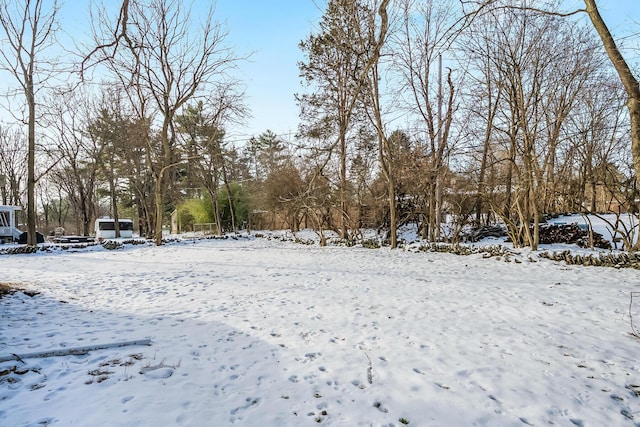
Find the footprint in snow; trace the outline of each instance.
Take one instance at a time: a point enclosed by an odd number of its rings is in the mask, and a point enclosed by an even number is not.
[[[246,403],[244,405],[237,407],[231,411],[231,415],[235,415],[240,411],[245,410],[255,406],[258,406],[260,402],[260,398],[254,398],[248,397],[245,399]]]
[[[360,381],[358,380],[354,380],[350,383],[353,385],[358,388],[362,390],[363,390],[367,387]]]
[[[383,406],[381,402],[377,401],[376,401],[373,406],[381,412],[383,413],[387,413],[390,411],[385,407]]]

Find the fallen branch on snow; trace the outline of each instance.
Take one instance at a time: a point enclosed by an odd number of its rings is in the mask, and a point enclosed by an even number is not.
[[[640,338],[640,332],[636,327],[633,322],[633,315],[632,310],[634,303],[634,297],[636,298],[640,297],[640,292],[630,292],[629,314],[629,319],[631,330],[630,334],[636,338]]]
[[[84,355],[96,350],[109,349],[128,346],[143,345],[148,346],[152,344],[150,339],[127,341],[104,344],[99,344],[81,347],[68,348],[23,354],[20,355],[12,353],[11,355],[4,356],[0,356],[0,362],[15,360],[25,363],[23,359],[32,358],[40,358],[55,357],[71,355]]]

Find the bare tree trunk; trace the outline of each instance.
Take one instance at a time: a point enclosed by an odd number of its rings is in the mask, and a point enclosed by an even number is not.
[[[640,177],[640,85],[638,81],[634,76],[628,64],[620,52],[607,26],[601,16],[597,6],[595,0],[584,0],[588,13],[593,25],[600,37],[606,52],[618,74],[628,96],[628,106],[631,129],[631,150],[636,178]]]
[[[393,179],[388,179],[388,200],[390,212],[390,247],[393,249],[397,247],[397,215],[396,202],[395,183]]]
[[[33,82],[33,65],[30,66],[30,76],[28,77],[26,86],[29,115],[28,132],[28,166],[27,189],[27,245],[32,246],[37,245],[36,226],[36,211],[35,186],[36,182],[35,173],[35,102]]]
[[[591,198],[590,211],[593,213],[597,212],[597,182],[595,176],[591,175],[590,181],[591,193]]]
[[[217,191],[214,189],[218,186],[208,189],[213,209],[214,217],[216,224],[216,231],[217,235],[222,236],[223,232],[221,221],[220,208],[219,209],[218,196]]]
[[[435,170],[435,166],[432,166],[435,171],[431,174],[431,178],[429,184],[429,241],[433,242],[437,240],[436,233],[437,233],[436,228],[436,208],[437,210],[436,201],[436,191],[437,173]]]
[[[382,112],[380,106],[381,99],[379,89],[379,82],[378,67],[381,54],[381,50],[386,38],[389,26],[387,10],[389,0],[382,0],[378,12],[381,19],[380,32],[377,38],[372,61],[371,68],[370,82],[369,86],[372,91],[372,99],[374,106],[375,125],[377,129],[379,144],[379,151],[381,167],[387,182],[390,216],[390,245],[392,249],[397,248],[397,221],[395,183],[393,171],[393,159],[391,155],[393,151],[390,146],[389,140],[385,134],[384,125],[382,119]]]
[[[493,43],[487,35],[483,37],[472,36],[465,45],[471,50],[469,57],[475,57],[478,62],[482,80],[478,79],[478,83],[486,88],[482,92],[478,93],[479,105],[486,101],[486,113],[480,117],[484,124],[483,146],[482,150],[477,187],[476,186],[475,220],[478,225],[483,224],[482,217],[485,203],[488,199],[486,192],[491,190],[487,188],[487,171],[493,133],[495,119],[496,115],[500,108],[500,103],[504,94],[504,90],[502,79],[497,72],[495,73],[492,61],[492,49]],[[490,28],[490,26],[484,26],[484,28]],[[494,202],[490,199],[490,203]]]
[[[154,186],[155,216],[155,226],[153,236],[156,245],[162,245],[162,224],[164,212],[164,187],[162,183],[162,176],[159,177],[156,177],[156,182]]]
[[[225,164],[222,164],[222,169],[224,184],[227,191],[231,221],[232,230],[233,232],[237,231],[235,216],[235,208],[233,199],[231,186],[228,180]]]
[[[487,121],[484,135],[482,156],[477,189],[477,196],[475,209],[476,211],[476,221],[480,226],[482,214],[485,189],[486,172],[488,160],[488,156],[491,139],[494,120],[498,107],[501,96],[502,90],[498,88],[498,94],[496,95],[495,104],[492,104],[491,97],[491,91],[492,85],[489,77],[487,76],[487,87],[489,99]]]
[[[112,167],[109,179],[110,192],[111,210],[112,218],[114,219],[115,235],[116,239],[120,237],[120,231],[118,210],[117,203],[116,186],[114,180],[114,172]]]
[[[205,92],[215,85],[216,77],[223,76],[237,59],[223,44],[226,34],[221,25],[213,20],[214,6],[210,7],[202,23],[202,30],[195,34],[189,32],[191,25],[188,7],[177,1],[157,0],[142,3],[124,0],[115,26],[103,20],[101,27],[105,34],[94,34],[97,46],[83,61],[83,67],[105,62],[117,77],[124,82],[130,98],[137,100],[141,105],[134,105],[142,120],[147,117],[144,113],[147,100],[153,100],[162,119],[162,126],[158,146],[147,137],[147,164],[153,172],[154,186],[153,192],[155,199],[154,238],[157,245],[162,245],[162,230],[165,205],[165,195],[168,178],[175,166],[183,161],[175,157],[174,139],[176,135],[174,124],[175,114],[189,101],[200,92]],[[159,157],[153,158],[152,154],[158,153]],[[106,38],[112,41],[105,43]]]
[[[0,70],[9,72],[18,82],[25,97],[28,111],[27,186],[27,245],[36,245],[36,202],[35,187],[36,183],[35,166],[35,123],[36,119],[35,82],[36,66],[39,62],[39,56],[47,47],[51,46],[55,31],[54,26],[58,9],[58,4],[54,2],[49,13],[43,13],[43,0],[27,1],[5,1],[0,4],[0,29],[3,34],[3,53],[0,58]]]
[[[164,205],[165,199],[166,181],[165,176],[172,164],[172,151],[169,133],[169,128],[173,117],[170,113],[170,107],[165,104],[164,109],[163,125],[160,137],[162,153],[161,156],[161,163],[155,176],[154,186],[155,208],[155,224],[154,239],[157,246],[162,245],[162,230],[165,206]]]
[[[347,156],[346,137],[346,128],[341,123],[340,136],[340,209],[341,213],[340,226],[340,230],[341,238],[346,239],[348,235],[348,229],[347,220],[348,216],[346,191],[347,183],[347,165],[346,160]]]
[[[510,142],[509,157],[507,160],[508,164],[507,169],[507,173],[505,185],[506,198],[504,207],[503,214],[506,219],[511,219],[511,209],[513,193],[513,174],[515,165],[516,149],[516,143],[517,145],[515,134],[511,134],[510,137],[511,138]]]
[[[218,160],[221,174],[222,172],[223,183],[227,191],[227,197],[228,197],[231,220],[232,231],[236,232],[235,217],[234,206],[232,198],[231,189],[228,179],[226,167],[220,139],[216,138],[215,142],[216,156]],[[215,206],[216,220],[219,225],[218,228],[219,235],[223,234],[221,214],[219,204],[216,197]],[[218,181],[217,176],[215,179],[217,189]]]

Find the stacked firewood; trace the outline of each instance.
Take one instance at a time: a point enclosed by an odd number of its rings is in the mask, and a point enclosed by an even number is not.
[[[589,236],[589,231],[581,228],[576,224],[546,224],[540,226],[540,244],[549,244],[560,243],[575,244],[581,247],[586,248],[590,247]],[[611,243],[607,240],[599,233],[593,232],[593,246],[597,248],[606,249],[611,249]]]
[[[483,239],[490,237],[498,238],[507,236],[507,234],[503,227],[497,226],[481,226],[483,227],[474,228],[466,237],[467,240],[471,242],[477,242]]]

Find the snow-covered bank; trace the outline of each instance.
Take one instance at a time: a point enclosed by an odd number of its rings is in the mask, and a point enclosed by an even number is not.
[[[3,425],[186,425],[368,425],[455,426],[572,425],[597,426],[636,425],[640,420],[640,341],[629,335],[629,294],[638,287],[638,271],[570,266],[549,261],[506,263],[476,255],[465,257],[439,253],[416,253],[399,250],[308,246],[265,240],[226,240],[174,243],[163,247],[127,247],[118,251],[94,250],[6,256],[1,258],[3,281],[24,283],[41,294],[32,297],[19,293],[0,299],[0,356],[121,342],[151,338],[151,345],[101,349],[82,355],[13,360],[0,363],[0,416]]]

